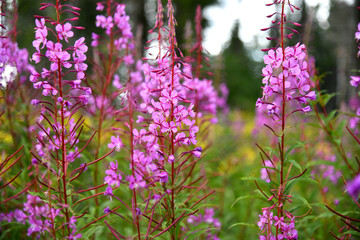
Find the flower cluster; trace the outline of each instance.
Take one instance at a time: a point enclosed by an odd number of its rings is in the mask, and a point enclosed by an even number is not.
[[[101,11],[105,11],[104,15],[97,15],[95,24],[98,28],[105,29],[105,34],[99,35],[93,32],[93,37],[92,46],[96,47],[100,44],[107,48],[95,48],[96,54],[99,57],[95,59],[96,73],[92,78],[90,83],[95,91],[93,97],[88,100],[94,104],[88,105],[88,111],[99,119],[99,126],[98,131],[100,139],[103,126],[103,121],[107,119],[117,119],[116,114],[122,110],[127,110],[127,94],[128,90],[133,90],[133,86],[128,86],[126,83],[132,84],[142,80],[142,74],[139,75],[141,65],[140,61],[136,63],[136,70],[133,69],[135,64],[134,55],[134,41],[131,29],[129,16],[125,13],[125,4],[120,4],[114,1],[107,1],[107,3],[98,1],[96,10]],[[95,151],[97,156],[101,142],[99,142]],[[101,63],[99,59],[105,59],[106,63]],[[119,151],[121,147],[117,146],[115,150]],[[128,79],[127,83],[125,79]]]
[[[119,187],[121,183],[125,183],[132,192],[132,200],[131,209],[135,226],[140,237],[142,227],[141,218],[150,214],[157,218],[152,212],[159,207],[166,210],[165,218],[169,224],[175,226],[180,223],[174,218],[175,210],[182,200],[177,200],[178,196],[184,192],[188,193],[190,189],[198,189],[197,182],[193,183],[194,168],[202,153],[202,148],[197,146],[197,134],[199,130],[196,120],[195,103],[199,101],[203,115],[215,115],[217,107],[226,101],[218,96],[210,81],[192,80],[191,65],[181,60],[182,53],[176,48],[175,23],[171,1],[168,1],[168,28],[162,26],[163,22],[163,9],[160,0],[159,1],[156,27],[151,31],[158,31],[158,38],[153,39],[159,47],[159,51],[155,58],[150,60],[146,63],[137,62],[134,69],[134,62],[128,55],[130,51],[121,51],[116,47],[107,49],[110,54],[113,49],[124,56],[117,62],[119,67],[124,62],[128,74],[127,81],[123,81],[123,76],[119,74],[108,78],[114,80],[112,85],[118,89],[117,96],[121,103],[116,112],[116,116],[119,126],[111,128],[116,131],[116,135],[112,136],[108,147],[128,153],[130,166],[130,173],[125,176],[120,173],[117,164],[112,163],[106,171],[105,182],[108,186],[104,194],[119,200],[112,193],[113,189]],[[98,26],[103,22],[107,32],[113,31],[109,24],[113,21],[111,16],[98,17]],[[201,196],[200,190],[188,196],[187,202],[196,198],[196,202],[206,197]],[[153,229],[152,224],[163,219],[150,220],[148,229]],[[153,231],[157,231],[158,236],[165,232],[155,228]],[[199,90],[199,97],[196,101],[195,88]],[[102,5],[98,3],[98,10],[103,9]],[[101,37],[96,36],[96,42],[100,41]],[[161,35],[167,32],[167,39]],[[109,213],[109,209],[105,209],[105,213]],[[125,47],[131,50],[131,45]],[[146,204],[139,205],[141,201]],[[222,91],[226,94],[226,88]],[[137,119],[132,118],[137,115]],[[209,215],[209,219],[213,217]]]
[[[310,106],[308,104],[310,100],[315,100],[316,96],[315,91],[311,90],[312,85],[313,85],[309,78],[308,65],[306,58],[307,57],[305,45],[300,45],[299,43],[292,47],[287,47],[283,53],[282,47],[275,50],[271,49],[264,57],[264,62],[266,65],[262,71],[263,80],[262,81],[265,86],[263,87],[263,96],[257,100],[256,106],[259,107],[266,105],[268,114],[275,116],[279,119],[280,111],[283,107],[279,102],[283,102],[276,99],[282,96],[284,92],[285,97],[285,101],[290,102],[292,101],[306,105],[293,110],[290,114],[297,111],[307,112],[311,110]]]
[[[279,182],[278,187],[274,189],[270,189],[272,195],[268,200],[276,199],[275,204],[272,200],[272,206],[263,208],[258,225],[261,231],[259,238],[263,240],[274,239],[297,239],[298,237],[294,221],[295,217],[286,210],[283,206],[286,201],[291,202],[291,195],[285,194],[285,189],[287,189],[287,176],[283,173],[288,171],[288,175],[291,170],[291,166],[286,170],[285,162],[287,161],[285,139],[287,125],[289,124],[287,119],[294,113],[299,111],[305,113],[312,111],[309,102],[316,99],[316,93],[312,89],[314,86],[310,79],[310,74],[314,73],[314,68],[313,61],[309,63],[305,45],[298,43],[293,46],[285,47],[285,38],[291,39],[296,30],[287,25],[287,23],[297,26],[301,25],[291,21],[287,21],[285,6],[292,12],[300,9],[288,1],[278,0],[274,0],[266,6],[279,5],[281,12],[275,12],[267,16],[269,18],[275,17],[271,26],[262,30],[266,31],[270,29],[279,29],[279,38],[268,37],[267,40],[275,40],[277,43],[276,48],[264,49],[268,53],[263,58],[266,65],[262,70],[262,83],[264,84],[262,97],[257,100],[256,105],[259,109],[257,112],[257,121],[269,128],[272,132],[279,149],[279,154],[272,154],[268,155],[261,146],[258,146],[262,152],[261,155],[263,163],[266,168],[261,170],[262,178],[266,181],[270,180],[270,167],[276,168],[276,178]],[[267,113],[273,121],[269,124],[265,118],[258,118],[263,112]],[[277,217],[270,211],[276,207],[277,213]],[[265,161],[262,154],[265,154],[269,161]],[[306,170],[303,173],[293,178],[300,178]],[[277,166],[274,166],[274,161],[278,161]]]
[[[360,41],[360,23],[358,23],[358,28],[356,32],[355,33],[355,37],[356,41]],[[358,46],[359,52],[358,53],[358,57],[360,54],[360,46]]]
[[[46,128],[40,125],[41,129],[37,135],[37,143],[35,147],[39,157],[44,161],[49,160],[52,152],[61,150],[61,145],[64,144],[74,147],[73,150],[67,152],[66,158],[68,163],[73,162],[76,157],[80,157],[80,153],[75,145],[79,142],[76,130],[80,127],[79,122],[70,117],[78,107],[72,108],[80,103],[87,104],[91,89],[87,87],[82,87],[81,83],[85,76],[84,72],[87,68],[85,61],[88,48],[85,43],[85,38],[82,37],[75,41],[74,46],[64,47],[60,40],[64,40],[66,45],[74,35],[71,23],[67,22],[63,24],[52,22],[50,23],[55,26],[55,31],[47,27],[47,22],[44,17],[35,20],[35,38],[33,45],[36,51],[32,56],[32,60],[38,64],[45,57],[50,64],[48,69],[43,66],[41,74],[34,69],[36,68],[31,69],[30,81],[32,82],[35,89],[42,89],[42,96],[53,96],[56,101],[52,103],[35,99],[31,100],[33,105],[42,105],[42,113],[39,119],[39,123],[43,121],[50,123],[45,113],[56,114],[63,115],[59,117],[69,118],[63,123],[55,118],[57,122],[51,124],[51,128]],[[76,80],[64,80],[70,73],[75,74]],[[54,42],[48,39],[50,31],[58,41]],[[52,110],[45,104],[50,104],[54,109]],[[33,159],[33,163],[39,163],[37,159]],[[64,132],[63,135],[58,133]]]
[[[84,119],[75,115],[80,108],[87,104],[92,91],[89,87],[83,87],[82,82],[85,78],[85,72],[88,66],[85,62],[88,48],[85,43],[85,38],[72,39],[74,35],[73,29],[83,29],[78,26],[72,26],[71,22],[77,20],[77,17],[64,19],[60,21],[62,13],[78,16],[79,8],[66,4],[59,4],[44,3],[40,9],[54,8],[57,15],[56,20],[46,17],[36,16],[35,25],[35,39],[32,44],[35,50],[31,60],[37,64],[41,63],[42,69],[40,74],[34,67],[31,71],[30,81],[35,89],[40,89],[44,98],[31,100],[32,104],[41,106],[41,114],[37,123],[38,130],[34,132],[36,136],[35,149],[32,153],[33,157],[32,162],[37,172],[37,179],[39,183],[38,189],[47,193],[41,201],[51,199],[51,207],[58,206],[62,214],[58,214],[58,220],[54,221],[54,216],[44,216],[53,224],[49,228],[49,235],[55,238],[59,235],[63,238],[74,239],[80,238],[82,234],[77,234],[75,213],[69,204],[73,196],[73,189],[68,189],[68,183],[79,177],[86,169],[86,164],[82,164],[80,168],[76,169],[72,172],[69,171],[75,159],[81,157],[81,153],[85,148],[79,149],[77,145],[80,141],[79,138],[83,128]],[[40,167],[44,167],[44,172],[40,173]],[[54,229],[61,229],[64,231],[58,231]],[[85,145],[89,144],[90,138]]]
[[[121,183],[122,177],[121,173],[118,169],[118,163],[116,160],[115,163],[113,162],[110,163],[110,167],[109,169],[105,171],[106,175],[104,179],[104,183],[108,185],[105,194],[106,195],[112,196],[112,187],[119,187]]]
[[[351,98],[350,97],[349,103],[349,107],[352,112],[355,112],[355,116],[350,117],[349,122],[349,128],[353,130],[355,134],[359,134],[358,125],[360,121],[360,98],[356,96],[355,96]]]
[[[350,118],[349,123],[350,123],[349,128],[355,131],[356,135],[358,132],[358,126],[360,119],[360,109],[359,98],[358,96],[351,99],[350,100],[350,106],[351,110],[355,111],[355,113],[356,115]],[[360,82],[360,76],[351,76],[350,84],[354,87],[356,88],[359,86]],[[355,37],[358,43],[359,40],[360,42],[360,24],[359,22],[357,32],[355,33]],[[359,50],[358,55],[359,57],[360,55],[360,45],[358,45]]]
[[[139,98],[140,89],[137,87],[142,80],[142,65],[141,61],[135,62],[132,51],[134,49],[133,38],[129,21],[129,16],[126,15],[124,4],[119,4],[110,0],[108,5],[101,2],[97,3],[97,10],[102,11],[107,7],[106,15],[98,15],[96,18],[96,26],[105,29],[106,39],[94,32],[92,46],[98,46],[99,43],[105,44],[106,40],[107,52],[105,53],[99,49],[99,55],[104,56],[107,54],[109,59],[114,59],[109,61],[110,69],[101,70],[104,74],[99,76],[107,75],[101,81],[100,89],[102,89],[102,95],[89,100],[95,103],[89,110],[93,113],[99,108],[101,121],[107,117],[113,117],[120,121],[125,121],[130,129],[127,133],[130,135],[133,134],[135,139],[134,144],[142,138],[144,129],[139,131],[129,126],[128,119],[123,119],[123,112],[129,112],[129,103],[137,110],[137,105],[128,97],[135,98]],[[105,171],[106,175],[104,181],[108,186],[104,194],[113,197],[113,189],[119,187],[121,182],[128,182],[130,190],[145,186],[145,182],[139,173],[122,178],[122,174],[118,169],[118,163],[111,162],[109,168]],[[111,140],[108,146],[118,152],[125,146],[123,136],[117,133],[115,136],[111,136]],[[106,94],[110,84],[110,79],[116,92],[112,93],[113,96],[109,98]],[[128,72],[128,81],[120,80],[122,70],[126,70],[123,72]],[[137,158],[139,150],[132,151],[133,158]],[[121,67],[127,67],[122,69],[116,73],[117,69]],[[135,69],[132,68],[135,64]]]
[[[91,93],[91,89],[87,87],[81,87],[81,82],[85,77],[84,71],[88,68],[85,62],[86,58],[85,54],[89,48],[85,45],[85,38],[82,37],[75,41],[74,46],[65,47],[59,40],[64,40],[68,43],[69,38],[73,37],[72,27],[71,23],[57,24],[54,32],[47,28],[45,18],[35,19],[35,40],[33,41],[33,45],[36,50],[31,59],[37,64],[40,63],[41,59],[44,57],[49,60],[50,64],[49,68],[42,68],[42,72],[38,73],[35,69],[32,69],[30,79],[35,89],[42,89],[42,94],[45,96],[56,96],[59,102],[64,106],[69,107],[73,105],[70,100],[73,99],[80,101],[86,105],[88,101],[88,97]],[[68,86],[71,91],[67,91],[68,95],[60,96],[60,86],[56,86],[55,79],[60,79],[63,86]],[[76,73],[76,80],[63,80],[61,79],[69,73]],[[49,30],[58,40],[57,43],[47,39]],[[45,47],[45,54],[42,52]]]
[[[28,59],[29,57],[28,51],[25,49],[19,49],[18,44],[10,39],[12,38],[0,38],[0,82],[2,87],[6,87],[7,84],[15,79],[15,77],[20,76],[20,82],[23,83],[26,81],[26,77],[21,73],[31,72],[33,68],[29,63]]]
[[[270,177],[269,175],[275,171],[272,169],[266,168],[262,168],[260,171],[261,176],[260,178],[265,181],[269,183],[271,180],[270,181]],[[274,167],[271,161],[267,160],[264,161],[264,166],[267,167]]]
[[[191,81],[191,65],[182,61],[178,54],[182,55],[176,47],[175,30],[175,23],[171,1],[168,2],[168,28],[162,26],[163,22],[161,1],[158,1],[159,7],[156,25],[154,31],[159,30],[158,38],[153,41],[158,40],[159,52],[155,58],[143,64],[137,62],[135,70],[128,70],[129,75],[126,84],[118,82],[118,78],[112,83],[119,89],[122,105],[116,117],[121,124],[119,128],[112,128],[119,132],[111,138],[111,143],[107,146],[119,151],[123,146],[125,139],[124,133],[130,138],[127,146],[124,150],[129,152],[130,172],[124,179],[133,194],[132,201],[132,213],[139,235],[141,231],[140,219],[158,206],[167,210],[164,218],[169,219],[168,224],[180,224],[172,217],[179,202],[176,197],[187,190],[186,184],[190,184],[193,169],[202,153],[202,148],[194,146],[198,143],[196,135],[199,130],[195,120],[196,116],[194,109],[195,99],[190,92],[194,91]],[[204,108],[204,114],[213,114],[216,110],[215,95],[210,90],[204,94],[203,99],[212,98],[212,105],[208,108]],[[118,187],[119,180],[111,166],[106,172],[106,183],[112,182],[113,187]],[[167,40],[162,37],[163,32],[168,32]],[[112,197],[109,186],[105,194]],[[152,219],[147,228],[152,229]],[[172,204],[163,204],[163,201],[170,201]],[[124,57],[124,64],[127,65],[128,59]],[[201,90],[211,84],[205,83]],[[138,205],[142,201],[147,204]],[[137,120],[132,118],[137,115]],[[168,40],[168,46],[164,41]],[[190,199],[196,195],[190,195]],[[161,235],[165,231],[157,233]],[[191,186],[192,189],[198,186]]]
[[[159,133],[170,136],[171,134],[175,136],[174,141],[178,146],[196,144],[197,142],[195,135],[199,130],[194,121],[195,113],[193,110],[194,104],[187,97],[187,93],[189,90],[186,85],[180,83],[184,79],[184,75],[178,65],[173,67],[176,74],[173,78],[173,85],[171,82],[171,72],[167,71],[171,66],[167,58],[158,61],[158,67],[154,67],[148,64],[144,64],[144,71],[145,79],[142,85],[143,89],[141,93],[144,102],[139,106],[150,114],[153,123],[149,124],[149,130],[151,135],[155,136]],[[190,101],[191,103],[186,106]]]
[[[282,239],[293,240],[298,239],[298,234],[296,229],[295,228],[295,224],[294,217],[290,217],[290,221],[285,221],[285,218],[283,217],[274,216],[273,212],[270,211],[270,208],[263,208],[262,211],[262,215],[259,215],[260,220],[257,224],[261,231],[262,231],[262,235],[259,234],[259,239],[262,240],[273,240]],[[272,233],[275,227],[279,231],[276,231],[277,234]]]
[[[358,198],[360,191],[360,175],[357,175],[355,178],[347,183],[347,189],[348,193],[356,199]]]
[[[23,205],[23,209],[17,209],[6,214],[4,213],[0,213],[0,221],[17,222],[23,224],[28,224],[30,225],[27,232],[27,235],[30,236],[35,234],[38,239],[40,236],[45,234],[45,232],[50,232],[53,227],[56,217],[62,216],[61,212],[61,208],[55,208],[51,207],[48,203],[46,203],[37,196],[27,194],[27,201]],[[75,224],[77,220],[75,217],[71,217],[70,222],[66,223],[72,231],[67,238],[75,240],[81,238],[82,234],[76,234],[77,228]]]
[[[316,175],[322,174],[322,178],[330,180],[332,184],[336,184],[342,175],[343,175],[341,171],[336,169],[334,165],[321,164],[318,168],[314,169],[313,174]],[[335,163],[337,159],[336,160],[336,155],[333,154],[329,146],[328,145],[324,145],[322,146],[321,146],[316,149],[316,153],[317,159],[322,160],[329,161],[329,163]]]
[[[114,41],[114,45],[117,50],[125,49],[128,48],[133,49],[134,47],[133,42],[132,44],[133,35],[132,33],[128,15],[126,15],[125,8],[125,4],[117,4],[116,9],[113,16],[109,16],[99,15],[96,16],[96,27],[101,27],[99,28],[105,29],[105,33],[110,36],[113,28],[116,26],[118,28],[117,31],[120,31],[120,36]],[[100,36],[94,33],[93,32],[92,37],[93,40],[91,45],[95,47],[99,45]],[[105,3],[99,2],[96,9],[103,12]],[[126,63],[130,64],[134,61],[131,55],[127,55],[125,59]]]
[[[205,224],[209,226],[209,228],[217,228],[219,231],[221,227],[220,219],[214,218],[215,213],[213,208],[205,208],[204,213],[205,211],[204,215],[200,214],[196,215],[191,215],[187,220],[188,225],[190,226],[194,226],[195,227],[201,224]],[[216,235],[218,234],[212,234],[210,230],[207,232],[206,239],[209,240],[217,240],[221,239]]]
[[[171,72],[168,70],[171,68],[169,59],[165,58],[157,61],[159,66],[153,66],[147,63],[143,65],[143,69],[145,77],[139,88],[141,97],[140,110],[147,113],[150,117],[145,128],[137,129],[133,129],[133,143],[136,148],[133,155],[133,160],[136,170],[135,176],[127,176],[131,188],[146,187],[144,179],[151,180],[152,183],[156,182],[165,183],[168,181],[168,174],[164,167],[164,163],[171,163],[177,160],[181,155],[175,156],[162,150],[160,139],[167,140],[171,146],[171,140],[175,146],[179,147],[197,143],[196,134],[199,129],[195,125],[193,104],[188,104],[189,100],[186,97],[186,92],[190,90],[180,82],[185,77],[178,65],[173,68],[176,74],[173,79],[174,84],[171,88]],[[201,150],[196,149],[186,153],[191,153],[197,157],[201,156]],[[139,123],[144,122],[144,117],[140,114],[137,121]]]
[[[6,214],[4,213],[0,213],[0,221],[6,221],[11,222],[15,221],[24,224],[28,223],[30,225],[27,232],[27,235],[30,236],[35,233],[37,233],[39,237],[41,233],[43,235],[45,231],[50,232],[54,221],[55,217],[60,215],[60,209],[50,208],[49,204],[42,201],[38,196],[34,196],[28,193],[27,197],[27,201],[23,205],[23,210],[17,209]]]
[[[184,85],[194,91],[186,91],[187,99],[194,103],[195,103],[197,115],[200,118],[209,114],[214,117],[209,120],[213,123],[217,123],[217,118],[216,116],[218,108],[226,111],[227,108],[226,101],[228,93],[228,90],[225,84],[221,84],[220,88],[221,92],[221,96],[214,87],[212,80],[205,79],[191,78],[193,77],[184,79]],[[190,71],[189,73],[186,73],[187,76],[192,76]]]
[[[206,115],[210,115],[210,123],[217,123],[217,110],[221,110],[226,114],[228,109],[226,102],[228,95],[228,90],[226,84],[223,83],[219,85],[219,92],[215,89],[213,80],[201,77],[201,72],[205,70],[203,66],[210,66],[209,59],[206,55],[202,43],[202,13],[201,6],[197,5],[195,20],[196,37],[196,41],[190,51],[191,55],[184,60],[188,63],[192,63],[192,68],[184,67],[184,74],[189,77],[184,79],[184,85],[193,91],[187,91],[187,99],[194,103],[194,108],[197,114],[197,117],[203,120]],[[207,72],[207,75],[212,76],[212,72]]]

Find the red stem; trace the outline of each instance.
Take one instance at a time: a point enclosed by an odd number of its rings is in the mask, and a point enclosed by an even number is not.
[[[67,173],[67,150],[65,140],[66,135],[65,132],[65,124],[64,105],[64,101],[62,101],[61,104],[60,114],[61,124],[62,129],[61,130],[61,143],[62,159],[61,161],[62,171],[63,197],[64,203],[67,207],[68,205],[67,184],[67,179],[66,181]],[[61,63],[59,59],[58,61],[58,82],[59,94],[61,98],[63,98],[62,81]],[[56,9],[57,23],[60,23],[60,0],[56,0]],[[69,212],[67,208],[65,208],[65,211],[66,223],[70,222]],[[71,234],[71,230],[70,229],[69,224],[65,224],[69,235]],[[57,41],[59,44],[60,40],[59,37],[57,37]]]
[[[280,148],[280,159],[281,163],[280,170],[280,184],[278,194],[278,206],[282,205],[280,206],[282,207],[278,207],[278,211],[277,216],[279,217],[283,216],[282,196],[284,187],[283,186],[284,181],[283,177],[284,171],[284,155],[285,139],[285,135],[286,113],[286,105],[285,82],[285,78],[283,75],[282,90],[282,120],[281,124],[282,130]],[[282,1],[281,22],[281,27],[280,25],[281,33],[281,42],[280,42],[282,50],[283,56],[281,69],[282,67],[282,73],[284,69],[283,64],[285,57],[284,35],[285,13],[284,11],[285,7],[285,1]],[[279,227],[280,226],[276,226],[276,236],[278,235]]]
[[[134,142],[133,129],[133,113],[132,98],[131,91],[128,92],[129,111],[129,115],[130,133],[130,149],[131,159],[132,171],[132,175],[135,181],[135,172],[134,153],[134,145],[133,140]],[[138,234],[138,239],[141,240],[140,227],[139,220],[139,216],[137,213],[137,199],[135,186],[132,190],[133,196],[134,205],[135,209],[132,210],[133,214],[133,219],[134,219]],[[131,85],[130,78],[128,84]]]
[[[171,45],[170,47],[172,64],[171,62],[171,91],[175,90],[174,89],[175,61],[175,29],[173,17],[173,13],[170,9],[170,17],[169,15],[170,21],[170,36]],[[174,193],[175,167],[175,162],[174,160],[171,164],[171,185],[172,183],[171,190],[171,211],[172,215],[171,217],[172,223],[170,226],[174,225],[174,231],[171,235],[171,240],[175,240],[175,231],[176,227],[175,222],[176,224],[175,217],[175,197]],[[171,155],[174,155],[175,151],[174,140],[174,135],[172,131],[170,131],[171,137]],[[171,121],[175,120],[174,119],[174,105],[172,101],[171,103],[171,110],[170,117]],[[171,3],[170,1],[169,6]]]

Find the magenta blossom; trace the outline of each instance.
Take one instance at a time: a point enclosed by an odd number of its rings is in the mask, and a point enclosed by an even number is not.
[[[360,76],[351,76],[351,79],[350,84],[355,87],[358,87],[360,83]]]
[[[121,140],[119,136],[112,136],[111,139],[111,143],[108,144],[108,148],[115,148],[115,151],[119,152],[124,145]]]
[[[357,175],[353,180],[349,181],[347,185],[347,189],[348,193],[356,199],[359,195],[360,191],[360,175]]]
[[[264,56],[264,62],[266,65],[262,71],[263,80],[262,81],[264,85],[263,90],[263,96],[257,100],[256,106],[259,107],[266,105],[268,110],[268,114],[274,116],[274,118],[279,118],[278,114],[283,105],[276,100],[284,94],[287,102],[296,102],[305,106],[300,106],[293,110],[293,112],[300,111],[305,113],[311,110],[308,102],[316,99],[315,91],[312,90],[313,84],[310,79],[308,64],[306,58],[306,50],[305,45],[299,43],[292,47],[287,47],[284,52],[279,47],[275,50],[269,50],[267,55]]]
[[[64,39],[67,43],[69,38],[73,37],[74,33],[71,30],[72,26],[70,22],[69,24],[68,22],[63,25],[59,24],[55,27],[56,32],[57,31],[59,39],[62,40]]]
[[[108,184],[108,186],[115,187],[119,187],[121,183],[122,177],[119,170],[118,169],[118,164],[116,160],[114,164],[114,162],[110,162],[110,168],[104,172],[108,176],[105,176],[104,181],[105,184]]]

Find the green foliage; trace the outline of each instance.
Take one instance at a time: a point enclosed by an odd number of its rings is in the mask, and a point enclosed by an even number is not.
[[[239,24],[237,21],[233,27],[231,36],[226,48],[223,50],[224,68],[225,79],[229,92],[228,102],[230,106],[252,111],[254,108],[256,100],[260,95],[261,79],[259,73],[254,73],[259,63],[254,62],[249,56],[247,51],[243,43],[239,37]]]

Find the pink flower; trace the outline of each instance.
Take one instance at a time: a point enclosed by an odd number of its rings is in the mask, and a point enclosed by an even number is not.
[[[354,179],[348,182],[347,186],[347,190],[349,194],[355,198],[357,198],[360,192],[360,175],[357,175]]]
[[[43,18],[39,19],[35,19],[35,23],[36,25],[35,30],[36,28],[35,35],[35,41],[33,41],[33,45],[39,53],[40,49],[39,48],[41,43],[43,44],[42,48],[46,45],[47,41],[48,30],[47,29],[45,25],[45,19]]]
[[[110,186],[114,186],[119,187],[121,182],[122,177],[120,176],[122,175],[118,174],[114,171],[110,170],[106,170],[106,174],[108,175],[104,178],[104,183],[109,185]]]
[[[172,91],[165,89],[161,92],[162,96],[162,97],[159,98],[160,102],[165,103],[171,104],[172,103],[173,105],[177,105],[178,101],[178,94],[176,90],[172,90]]]
[[[192,152],[195,157],[200,158],[201,157],[202,149],[201,147],[196,147]]]
[[[132,55],[127,55],[125,56],[124,57],[124,61],[125,65],[129,66],[134,63],[134,59],[133,59]]]
[[[84,71],[86,71],[88,67],[88,65],[83,62],[86,60],[86,56],[87,55],[83,54],[79,56],[74,58],[74,67],[77,72],[77,79],[81,79],[80,80],[85,78],[85,74]]]
[[[31,74],[29,79],[31,82],[36,83],[41,76],[34,68],[31,68]]]
[[[55,27],[56,32],[57,31],[59,39],[62,40],[64,39],[67,43],[69,37],[73,37],[74,33],[71,30],[72,26],[70,22],[69,24],[68,22],[63,25],[59,24]]]
[[[110,16],[106,17],[102,15],[97,15],[96,18],[96,26],[99,27],[103,28],[107,30],[107,34],[109,34],[108,30],[109,31],[114,25],[113,22],[113,18]]]
[[[275,171],[273,169],[263,168],[260,171],[261,175],[260,179],[267,181],[265,182],[270,182],[270,179],[268,173],[270,174]],[[264,162],[264,166],[267,167],[273,167],[272,163],[270,162],[272,161],[266,160]]]
[[[110,198],[111,201],[111,197],[113,196],[113,191],[111,187],[109,186],[108,185],[104,193],[105,196],[109,196]]]
[[[103,11],[104,10],[104,6],[103,3],[101,3],[97,2],[96,5],[96,10],[99,11]]]
[[[87,52],[88,48],[85,43],[85,38],[83,37],[79,38],[81,39],[76,40],[75,44],[74,45],[74,52],[73,57],[74,55],[75,54],[79,57],[83,55]]]
[[[351,79],[350,84],[355,87],[358,87],[360,83],[360,76],[351,76]]]
[[[111,143],[108,144],[108,148],[115,148],[115,151],[119,152],[124,145],[123,144],[119,136],[111,136]]]
[[[177,132],[177,128],[176,124],[172,121],[169,122],[171,123],[165,122],[167,121],[164,121],[161,126],[161,132],[165,133],[166,132],[171,132],[175,133]]]
[[[114,79],[112,83],[112,84],[115,88],[120,89],[122,88],[122,84],[120,82],[120,78],[118,74],[116,74],[114,75]]]
[[[95,47],[98,46],[100,36],[94,33],[92,33],[92,41],[91,46]]]
[[[360,23],[358,23],[358,28],[356,34],[355,32],[355,37],[358,42],[360,39]]]
[[[108,184],[110,186],[114,187],[119,187],[121,183],[122,177],[119,170],[118,169],[118,164],[116,160],[114,164],[114,162],[110,162],[110,168],[105,171],[105,174],[108,176],[105,176],[104,181],[104,183]]]
[[[131,175],[127,177],[127,181],[129,182],[129,188],[132,189],[137,189],[142,188],[146,186],[146,183],[141,176],[137,175],[136,174],[135,178]]]
[[[32,59],[35,63],[39,63],[41,59],[41,55],[40,52],[35,52],[32,56],[31,61]]]
[[[55,43],[55,45],[52,41],[48,41],[46,45],[47,49],[48,49],[46,52],[46,57],[48,57],[51,62],[52,62],[50,66],[51,71],[55,71],[58,70],[59,63],[66,68],[69,68],[73,65],[68,62],[71,56],[70,55],[67,51],[63,51],[62,48],[62,44],[60,43]]]
[[[174,155],[170,155],[168,158],[168,162],[171,163],[172,163],[176,160],[175,159]]]
[[[141,129],[140,132],[136,129],[133,129],[134,141],[134,143],[137,143],[139,141],[141,142],[143,137],[145,136],[146,132],[146,130],[145,129]]]
[[[313,84],[310,80],[308,65],[306,59],[306,50],[305,45],[299,43],[292,47],[286,47],[284,54],[282,48],[277,48],[275,52],[272,48],[265,57],[264,55],[264,63],[267,65],[262,69],[263,83],[263,96],[257,101],[256,106],[260,108],[263,104],[267,104],[268,114],[274,116],[274,121],[279,118],[278,113],[282,106],[280,99],[282,99],[282,95],[285,95],[285,101],[289,102],[296,101],[298,105],[293,104],[296,108],[292,112],[300,111],[306,113],[312,109],[308,106],[309,102],[316,99],[315,91],[310,90]],[[298,104],[306,104],[303,106]],[[280,69],[281,65],[283,69]]]
[[[268,54],[264,56],[264,63],[268,65],[270,65],[276,68],[280,67],[282,60],[283,56],[282,49],[278,48],[277,50],[276,48],[276,53],[273,49],[269,50]]]

